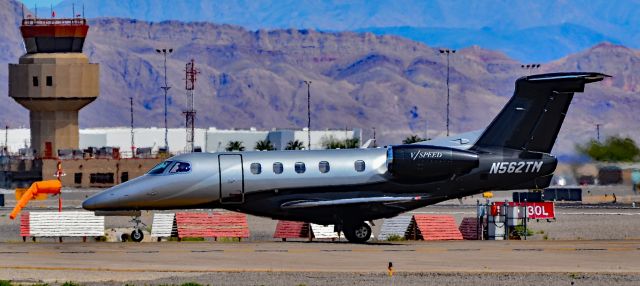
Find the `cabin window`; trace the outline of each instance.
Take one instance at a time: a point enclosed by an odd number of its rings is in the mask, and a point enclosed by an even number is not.
[[[250,165],[250,169],[251,173],[256,175],[261,173],[261,164],[259,163],[253,163]]]
[[[273,165],[273,171],[275,174],[279,174],[283,173],[283,164],[280,162],[275,162]]]
[[[326,173],[330,171],[330,167],[329,162],[325,161],[321,161],[320,163],[319,161],[319,169],[321,173]]]
[[[165,161],[157,165],[146,174],[155,175],[163,174],[164,172],[168,167],[170,165],[174,162],[171,161]]]
[[[47,76],[46,79],[46,85],[48,86],[52,86],[53,84],[52,85],[53,81],[52,76]]]
[[[171,167],[170,172],[171,173],[186,173],[190,171],[191,171],[191,167],[189,163],[183,162],[177,162]]]
[[[33,76],[35,77],[32,77],[32,82],[34,87],[40,86],[39,85],[39,81],[37,76]]]
[[[354,162],[354,167],[357,172],[361,172],[365,171],[365,162],[362,160],[358,160]]]
[[[294,166],[295,170],[295,172],[300,174],[305,172],[306,170],[305,164],[302,162],[296,162]]]

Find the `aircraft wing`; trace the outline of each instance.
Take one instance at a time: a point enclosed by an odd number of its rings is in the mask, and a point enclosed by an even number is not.
[[[427,141],[423,141],[412,144],[427,145],[434,146],[447,147],[464,150],[466,150],[473,146],[482,134],[484,130],[476,130],[473,131],[457,134],[446,137],[442,137],[434,139]]]
[[[344,199],[328,200],[304,200],[292,201],[284,203],[281,206],[282,209],[309,208],[315,207],[330,206],[335,206],[356,204],[375,203],[379,203],[388,204],[410,202],[414,201],[418,201],[423,198],[419,196],[407,197],[397,197],[383,196],[381,197],[353,198]]]

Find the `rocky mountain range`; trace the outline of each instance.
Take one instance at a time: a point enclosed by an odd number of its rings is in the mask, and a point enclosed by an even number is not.
[[[129,1],[95,0],[56,0],[53,8],[60,15],[71,15],[74,4],[78,12],[83,5],[86,17],[111,17],[128,18],[156,22],[175,20],[186,22],[200,21],[241,26],[251,30],[266,29],[313,29],[321,31],[368,31],[381,35],[387,34],[401,36],[433,46],[442,46],[458,49],[475,45],[504,52],[511,57],[526,62],[550,61],[578,52],[604,41],[640,49],[640,0],[588,0],[549,0],[527,1],[485,0],[405,0],[383,1],[358,0],[267,0],[238,1],[202,0],[141,0]],[[50,2],[31,0],[27,2],[47,6],[40,8],[40,15],[50,13]]]
[[[306,89],[300,81],[311,80],[312,129],[361,127],[368,138],[374,126],[380,144],[398,144],[404,137],[415,133],[431,137],[443,135],[445,128],[446,84],[447,59],[434,48],[421,43],[396,36],[349,32],[323,32],[295,29],[250,31],[237,26],[197,22],[166,21],[159,23],[117,18],[100,18],[89,21],[91,26],[84,50],[92,62],[100,63],[101,93],[100,98],[80,112],[80,123],[82,127],[127,126],[129,121],[129,97],[134,97],[136,126],[163,126],[162,57],[155,52],[155,48],[174,48],[174,53],[168,57],[168,75],[170,86],[169,125],[176,128],[183,125],[182,111],[185,107],[184,64],[193,57],[200,72],[196,87],[197,125],[224,128],[301,128],[306,126]],[[628,135],[640,142],[639,120],[640,52],[623,46],[602,43],[583,51],[543,65],[534,72],[579,71],[602,71],[613,76],[604,82],[590,85],[584,93],[576,95],[554,152],[558,154],[572,154],[576,145],[595,137],[595,123],[601,123],[603,135]],[[460,50],[451,57],[451,128],[454,133],[484,128],[512,95],[516,78],[531,73],[521,68],[521,64],[502,53],[477,47]],[[0,122],[13,126],[28,125],[28,112],[7,96],[7,63],[15,62],[23,52],[18,28],[20,17],[20,6],[16,1],[0,1],[0,45],[5,52],[0,56],[0,102]]]

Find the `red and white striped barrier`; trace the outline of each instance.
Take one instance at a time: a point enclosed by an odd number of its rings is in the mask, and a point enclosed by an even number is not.
[[[410,226],[408,238],[416,240],[420,239],[423,240],[462,240],[463,238],[460,232],[453,216],[449,215],[437,215],[417,214],[413,216]]]
[[[23,214],[21,218],[21,234],[24,242],[29,237],[35,238],[40,237],[59,237],[61,242],[63,237],[83,237],[86,242],[86,237],[99,237],[105,235],[104,221],[104,217],[100,216],[95,216],[93,212],[75,211],[71,212],[31,212]]]
[[[156,225],[152,226],[152,236],[161,237],[167,237],[171,235],[176,228],[178,238],[197,237],[210,237],[215,239],[220,238],[237,238],[240,240],[243,238],[248,238],[250,234],[246,217],[246,215],[232,212],[214,212],[213,214],[205,213],[183,212],[179,212],[175,214],[175,220],[172,218],[173,214],[158,214],[158,226],[154,236],[153,231]],[[167,226],[171,220],[171,229]],[[154,222],[156,220],[154,215]]]

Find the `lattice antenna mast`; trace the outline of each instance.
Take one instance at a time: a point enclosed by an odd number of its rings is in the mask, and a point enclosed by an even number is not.
[[[195,67],[194,59],[190,59],[192,60],[186,64],[185,71],[185,78],[186,102],[186,106],[187,110],[184,111],[185,118],[186,136],[187,134],[185,152],[194,152],[194,140],[195,118],[196,112],[194,108],[194,93],[196,78],[196,76],[199,72]]]

